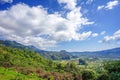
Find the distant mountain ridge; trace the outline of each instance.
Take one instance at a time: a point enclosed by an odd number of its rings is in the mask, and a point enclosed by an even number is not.
[[[23,49],[31,50],[38,53],[42,56],[47,59],[57,60],[64,59],[62,60],[66,60],[70,59],[70,54],[66,53],[68,52],[60,51],[61,52],[53,51],[48,51],[42,50],[30,45],[31,46],[26,46],[16,42],[16,41],[2,40],[0,40],[0,44],[3,45],[14,48]]]
[[[89,52],[90,51],[86,52],[73,52],[71,53],[75,56],[80,56],[89,57],[93,57],[94,59],[94,57],[107,58],[112,58],[110,59],[115,58],[119,59],[120,57],[120,47],[117,47],[119,48],[115,48],[106,50],[97,51]]]
[[[17,41],[2,40],[0,40],[0,44],[3,45],[8,46],[13,48],[26,49],[34,51],[38,53],[45,58],[55,60],[68,60],[72,58],[77,58],[81,57],[86,58],[111,58],[111,59],[115,58],[119,59],[120,57],[120,46],[119,48],[115,48],[106,50],[98,51],[88,52],[90,51],[86,52],[68,52],[64,50],[58,51],[47,51],[39,49],[33,46],[26,46],[16,42]]]
[[[31,45],[30,46],[26,46],[15,41],[4,40],[0,40],[0,44],[10,47],[14,48],[25,49],[30,49],[37,52],[40,51],[44,51],[42,50],[41,50]]]

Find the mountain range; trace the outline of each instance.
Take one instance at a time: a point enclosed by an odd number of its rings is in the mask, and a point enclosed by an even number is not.
[[[68,52],[64,50],[58,51],[47,51],[39,49],[31,45],[30,46],[26,46],[15,41],[4,40],[0,40],[0,44],[3,45],[14,48],[23,49],[31,50],[38,53],[45,58],[53,60],[68,60],[72,58],[81,58],[79,57],[86,58],[103,58],[116,59],[120,59],[120,47],[106,50],[97,51],[89,52],[90,51],[82,52]]]

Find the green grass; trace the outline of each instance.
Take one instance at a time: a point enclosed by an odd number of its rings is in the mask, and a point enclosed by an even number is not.
[[[41,78],[38,78],[36,74],[25,75],[17,72],[17,71],[14,70],[9,68],[5,69],[7,68],[0,67],[0,80],[45,80]]]

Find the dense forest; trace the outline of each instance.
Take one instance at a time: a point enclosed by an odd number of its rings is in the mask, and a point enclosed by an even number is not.
[[[82,65],[86,65],[84,67],[80,67],[81,64],[75,64],[73,61],[63,63],[50,60],[48,60],[42,57],[37,53],[36,52],[24,49],[13,48],[2,45],[0,45],[0,79],[3,80],[120,80],[120,62],[119,60],[115,61],[107,61],[103,63],[101,63],[102,65],[100,69],[102,70],[99,70],[99,68],[93,69],[89,67],[88,68],[86,64],[82,64]],[[79,59],[80,62],[83,62],[83,60]]]

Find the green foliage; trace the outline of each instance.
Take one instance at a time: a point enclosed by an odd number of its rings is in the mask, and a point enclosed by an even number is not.
[[[47,60],[41,57],[39,54],[32,51],[29,51],[25,49],[21,50],[21,49],[12,48],[5,46],[0,45],[0,66],[3,67],[8,68],[6,69],[12,68],[17,71],[16,75],[13,79],[14,80],[29,80],[26,77],[26,76],[20,76],[22,75],[18,76],[20,75],[18,74],[17,73],[18,73],[29,76],[29,75],[33,75],[31,77],[35,78],[34,77],[34,74],[38,74],[36,76],[40,78],[41,78],[49,80],[73,80],[74,78],[72,74],[78,73],[76,72],[79,71],[75,64],[71,64],[69,63],[65,65],[64,65],[60,63],[56,63],[50,60]],[[10,74],[7,71],[8,75]],[[38,80],[36,79],[35,79],[33,80]]]
[[[34,67],[32,68],[41,67],[45,69],[48,70],[54,69],[52,68],[55,66],[57,65],[52,62],[41,57],[39,54],[32,51],[25,50],[15,49],[17,48],[12,48],[4,46],[0,46],[0,66],[9,67],[13,67],[17,66],[21,67],[19,66],[24,67]],[[53,65],[50,67],[48,66]]]
[[[47,52],[47,51],[46,52],[42,52],[42,54],[39,54],[45,58],[47,59],[50,59],[50,60],[70,60],[71,57],[72,56],[67,53],[67,52],[65,52],[63,53],[63,52],[55,52],[55,51],[52,52],[52,51],[49,51]],[[39,53],[40,53],[40,52]]]
[[[120,72],[113,72],[108,76],[110,77],[109,80],[120,80]]]
[[[104,73],[100,75],[97,79],[98,80],[109,80],[109,75],[106,73]]]
[[[81,74],[80,71],[79,67],[74,63],[72,62],[70,62],[65,65],[63,70],[67,72],[70,72],[76,75],[77,74],[81,75],[79,74]]]
[[[104,67],[107,71],[108,70],[109,73],[114,72],[120,72],[120,61],[108,61],[110,62],[106,62],[104,65]]]
[[[82,79],[85,80],[95,80],[96,78],[96,73],[94,71],[88,70],[84,70],[82,73]]]
[[[25,75],[20,73],[18,73],[18,72],[11,69],[7,69],[0,67],[0,80],[45,80],[41,78],[38,78],[36,74]]]
[[[1,45],[0,46],[0,79],[3,80],[45,80],[43,79],[50,80],[120,80],[120,61],[111,61],[104,64],[104,69],[103,66],[100,64],[99,68],[98,66],[93,63],[89,61],[87,61],[88,65],[77,65],[78,61],[78,58],[75,64],[75,60],[68,62],[63,63],[55,62],[46,59],[40,56],[39,54],[29,50],[24,49],[20,50],[22,49],[13,48]],[[81,59],[79,59],[79,63],[86,64],[86,61]],[[82,66],[84,67],[79,67]],[[5,68],[2,68],[3,67]]]
[[[108,71],[109,79],[110,80],[120,80],[120,60],[118,61],[110,61],[106,63],[105,62],[104,68]]]
[[[54,51],[47,51],[41,50],[33,46],[26,46],[16,42],[16,41],[2,40],[0,40],[0,44],[3,45],[14,48],[20,49],[24,50],[22,49],[31,50],[38,53],[42,56],[47,59],[54,60],[69,60],[71,56],[72,55],[70,55],[65,51],[56,52]]]
[[[87,64],[85,60],[81,59],[79,59],[79,65],[86,65]]]

